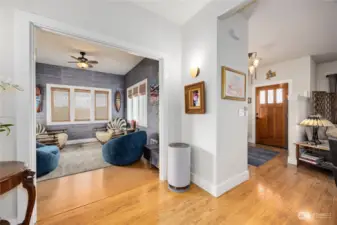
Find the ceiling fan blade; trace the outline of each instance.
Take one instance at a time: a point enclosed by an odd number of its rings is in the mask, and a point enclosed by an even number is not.
[[[80,60],[76,57],[72,56],[69,56],[72,58],[78,61]]]
[[[87,63],[94,64],[98,64],[98,61],[94,60],[90,60],[88,61],[87,62]]]
[[[78,63],[78,61],[68,61],[68,63]]]
[[[88,63],[87,64],[89,68],[93,68],[93,65],[92,65]]]

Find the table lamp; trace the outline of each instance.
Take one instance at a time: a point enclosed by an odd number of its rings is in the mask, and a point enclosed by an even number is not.
[[[321,143],[318,138],[318,131],[319,127],[333,127],[334,125],[329,120],[321,118],[321,116],[319,115],[312,115],[307,118],[300,123],[301,126],[305,126],[312,127],[313,129],[313,133],[312,140],[309,142],[315,145],[321,144]]]

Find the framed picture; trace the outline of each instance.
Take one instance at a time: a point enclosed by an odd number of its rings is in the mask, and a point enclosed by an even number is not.
[[[42,93],[41,88],[38,84],[36,87],[36,111],[37,113],[42,112]]]
[[[226,99],[240,101],[246,101],[246,74],[242,72],[223,66],[222,68],[222,72],[221,83],[222,83],[221,90],[221,97],[222,99]]]
[[[205,112],[205,85],[203,81],[201,82],[192,84],[185,86],[185,113],[188,114],[204,114]]]

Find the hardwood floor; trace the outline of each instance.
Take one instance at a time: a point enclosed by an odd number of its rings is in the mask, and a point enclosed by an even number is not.
[[[309,167],[302,166],[298,167],[286,165],[286,151],[275,148],[271,149],[281,151],[279,155],[267,163],[259,167],[249,167],[251,177],[249,181],[242,184],[218,198],[214,198],[193,184],[191,190],[183,194],[173,193],[167,190],[167,184],[158,181],[158,175],[154,170],[148,169],[141,163],[129,168],[113,167],[59,179],[47,181],[38,184],[38,225],[53,224],[87,225],[100,224],[104,225],[127,224],[142,224],[146,225],[159,224],[163,225],[196,224],[204,224],[215,225],[219,224],[238,225],[273,225],[284,224],[288,225],[305,224],[337,225],[337,189],[332,178],[326,172]]]

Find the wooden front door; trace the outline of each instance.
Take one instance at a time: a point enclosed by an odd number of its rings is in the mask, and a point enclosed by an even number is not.
[[[285,148],[287,147],[287,140],[288,126],[287,128],[288,120],[288,84],[279,84],[275,85],[260,87],[256,88],[256,143],[261,144],[280,147]]]

